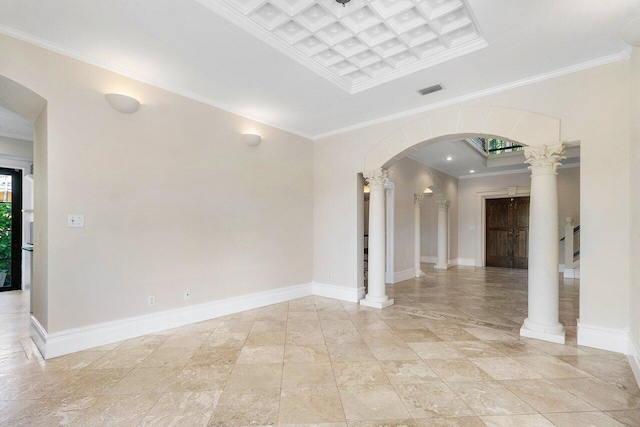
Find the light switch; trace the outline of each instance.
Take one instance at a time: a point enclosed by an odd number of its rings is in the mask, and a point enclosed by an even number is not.
[[[75,227],[80,228],[84,227],[84,215],[80,214],[69,214],[68,217],[68,227]]]

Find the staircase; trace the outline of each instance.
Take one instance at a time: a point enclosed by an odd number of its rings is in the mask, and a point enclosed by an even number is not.
[[[565,234],[561,241],[565,240],[564,259],[564,278],[580,278],[580,273],[580,226],[574,224],[575,220],[570,217],[566,217]]]

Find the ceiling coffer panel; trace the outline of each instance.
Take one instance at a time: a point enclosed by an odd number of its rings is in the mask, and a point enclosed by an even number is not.
[[[352,0],[344,6],[334,0],[197,0],[203,4],[349,92],[356,93],[488,46],[468,4],[463,0]]]

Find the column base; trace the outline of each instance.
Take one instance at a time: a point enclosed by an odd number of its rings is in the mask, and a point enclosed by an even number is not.
[[[524,323],[520,330],[520,336],[530,338],[561,344],[565,344],[565,331],[563,325],[559,323],[555,326],[551,327],[533,324],[527,319],[525,319]]]
[[[417,272],[415,273],[415,277],[417,278],[425,276],[425,273],[422,271]]]
[[[448,264],[443,265],[439,264],[437,264],[433,267],[436,269],[444,270],[448,270],[450,267],[450,265]]]
[[[392,299],[387,299],[386,301],[378,302],[380,301],[375,301],[367,300],[367,298],[359,300],[360,305],[373,308],[382,309],[383,309],[390,306],[394,304],[394,300]]]

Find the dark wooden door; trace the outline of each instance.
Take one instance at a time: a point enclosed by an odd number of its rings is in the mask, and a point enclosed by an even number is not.
[[[529,218],[529,197],[516,197],[501,199],[490,199],[486,201],[486,266],[527,269],[528,265],[528,240]]]

